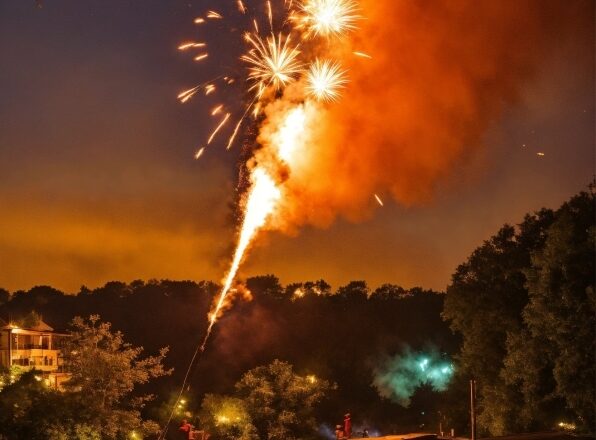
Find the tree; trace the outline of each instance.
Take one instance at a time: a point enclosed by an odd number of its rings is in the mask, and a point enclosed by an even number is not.
[[[505,378],[511,383],[521,387],[526,403],[534,408],[534,414],[538,416],[548,415],[551,424],[555,416],[563,420],[571,418],[574,423],[586,431],[594,430],[596,409],[595,392],[596,378],[594,356],[596,349],[596,297],[594,293],[594,248],[595,244],[594,207],[595,198],[593,193],[582,192],[563,205],[557,213],[555,221],[548,230],[544,247],[533,254],[531,267],[526,270],[529,301],[523,312],[523,316],[526,327],[521,337],[511,336],[506,364]]]
[[[281,440],[304,439],[312,438],[316,429],[316,423],[314,412],[316,405],[322,401],[326,394],[332,387],[327,381],[311,376],[300,376],[294,373],[293,368],[289,363],[276,360],[266,366],[260,366],[245,373],[236,385],[236,396],[242,400],[260,438],[270,440]]]
[[[507,335],[518,333],[522,326],[522,311],[528,300],[528,294],[525,286],[526,278],[524,270],[530,266],[530,254],[543,245],[547,228],[553,221],[553,211],[544,209],[532,215],[527,215],[524,220],[517,228],[506,224],[492,237],[472,253],[466,262],[458,267],[447,290],[442,318],[449,321],[452,329],[462,335],[463,342],[458,358],[459,374],[477,380],[480,412],[478,420],[480,429],[495,435],[520,430],[519,419],[503,415],[497,396],[507,396],[509,409],[514,413],[521,409],[515,404],[520,400],[511,397],[517,392],[513,389],[500,389],[507,384],[500,378],[507,349]]]
[[[200,414],[200,419],[204,428],[216,438],[223,440],[258,440],[258,436],[244,401],[238,398],[211,394],[207,394],[203,399]]]
[[[9,302],[10,298],[10,292],[2,288],[0,288],[0,306]]]
[[[586,430],[593,429],[595,408],[594,395],[595,310],[594,284],[594,193],[581,192],[555,212],[545,209],[525,219],[517,228],[506,226],[474,252],[467,262],[458,268],[447,291],[443,317],[450,321],[452,330],[462,333],[463,343],[458,360],[460,374],[477,379],[479,389],[479,424],[481,429],[494,435],[527,430],[552,429],[556,420],[572,422]]]
[[[143,421],[140,416],[140,409],[152,396],[129,397],[136,385],[143,384],[154,378],[170,374],[172,370],[165,370],[162,363],[168,350],[161,349],[159,355],[140,358],[143,349],[124,342],[124,338],[122,332],[112,332],[110,323],[100,322],[98,315],[93,315],[87,320],[77,317],[72,320],[73,331],[65,347],[65,361],[72,376],[64,386],[85,410],[89,424],[97,428],[104,438],[117,438],[136,430],[145,433],[152,433],[158,431],[158,427],[153,421]]]
[[[79,410],[67,396],[47,386],[36,371],[31,371],[21,374],[19,378],[6,386],[0,392],[0,439],[13,440],[25,439],[72,440],[100,440],[99,432],[91,426],[83,422],[77,420]]]

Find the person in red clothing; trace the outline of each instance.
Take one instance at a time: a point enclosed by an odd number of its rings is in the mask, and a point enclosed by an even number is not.
[[[182,419],[181,426],[179,427],[180,439],[188,440],[192,439],[192,432],[193,426],[189,423],[188,423],[186,419]]]
[[[351,416],[349,412],[344,416],[344,435],[347,439],[351,438],[352,427]]]

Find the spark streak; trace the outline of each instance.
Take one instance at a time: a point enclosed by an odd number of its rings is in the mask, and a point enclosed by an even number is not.
[[[359,57],[370,59],[373,57],[363,52],[358,51],[354,51],[353,54]]]
[[[216,85],[210,84],[205,87],[205,94],[206,96],[210,94],[215,91],[216,87],[214,86]]]
[[[247,10],[242,0],[237,0],[237,3],[238,9],[242,14],[246,14]]]
[[[196,86],[192,88],[184,91],[180,93],[177,97],[177,99],[179,99],[181,103],[185,103],[195,95],[201,86]]]
[[[378,204],[382,207],[384,206],[384,204],[381,198],[376,194],[374,194],[374,196]]]
[[[196,153],[194,156],[194,157],[197,161],[202,155],[204,153],[205,147],[201,147]]]
[[[207,12],[206,17],[212,19],[221,19],[224,17],[219,13],[215,11],[211,10]]]
[[[206,54],[203,54],[199,55],[194,58],[195,61],[200,61],[208,57],[208,54],[204,53]]]
[[[223,105],[218,105],[218,106],[214,108],[211,112],[211,115],[214,116],[219,113],[220,113],[223,107]]]
[[[247,114],[249,110],[252,106],[257,98],[255,97],[251,103],[247,106],[243,114],[236,125],[234,130],[232,134],[229,139],[226,149],[229,150],[231,147],[239,130],[241,125]]]
[[[259,229],[263,227],[269,215],[270,215],[281,195],[280,191],[275,182],[267,172],[261,168],[256,168],[252,174],[252,179],[253,183],[246,199],[246,203],[244,211],[245,215],[241,229],[238,244],[232,262],[230,269],[226,277],[217,302],[210,315],[210,321],[205,338],[201,347],[201,351],[204,351],[206,343],[214,325],[224,305],[229,292],[245,253],[254,236]]]
[[[219,131],[225,124],[228,120],[231,115],[230,113],[227,113],[224,117],[220,123],[215,129],[210,136],[207,142],[208,146],[211,143],[215,136]]]
[[[266,5],[267,3],[268,16],[271,32],[273,32],[273,17],[272,8],[270,0],[267,0]]]
[[[178,50],[184,51],[185,50],[190,48],[205,47],[206,45],[206,43],[198,42],[187,42],[189,43],[184,43],[178,46]]]

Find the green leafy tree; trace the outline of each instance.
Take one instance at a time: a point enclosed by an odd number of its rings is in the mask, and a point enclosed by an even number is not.
[[[314,414],[315,407],[323,400],[332,387],[327,381],[311,376],[301,376],[294,373],[293,368],[289,363],[276,360],[270,364],[253,369],[244,374],[241,379],[236,385],[236,395],[242,399],[260,438],[270,440],[287,440],[312,438],[316,429],[316,422]]]
[[[479,425],[482,431],[497,435],[521,431],[553,428],[556,420],[571,421],[585,428],[594,424],[594,326],[594,195],[582,192],[556,211],[543,210],[527,218],[516,228],[506,226],[474,252],[467,262],[458,268],[447,291],[443,315],[450,323],[452,329],[462,335],[463,343],[458,360],[459,374],[477,379],[479,395]]]
[[[85,410],[89,424],[97,428],[104,438],[122,438],[135,431],[146,434],[155,433],[159,428],[155,422],[142,420],[140,410],[152,396],[143,396],[132,398],[130,395],[136,385],[143,384],[154,378],[170,374],[171,370],[164,370],[163,362],[168,349],[161,349],[159,355],[141,358],[143,347],[135,347],[125,342],[122,332],[112,332],[110,323],[101,322],[96,314],[86,320],[77,316],[72,322],[73,331],[65,347],[65,358],[71,377],[65,386],[72,396]]]
[[[315,408],[334,387],[327,382],[312,375],[301,376],[293,372],[293,368],[289,363],[276,360],[269,365],[257,367],[245,373],[235,386],[236,390],[234,396],[206,395],[203,400],[200,413],[203,426],[218,439],[265,440],[291,440],[316,438]]]
[[[245,403],[244,401],[238,398],[211,394],[206,394],[202,402],[200,416],[202,427],[212,434],[218,439],[225,440],[258,440],[259,438]]]
[[[542,247],[548,226],[553,222],[553,211],[544,209],[533,215],[527,215],[518,228],[508,225],[503,226],[498,233],[473,252],[466,262],[458,267],[447,290],[443,314],[444,319],[448,320],[452,329],[463,336],[462,346],[458,358],[459,375],[476,379],[478,385],[479,407],[479,427],[481,432],[500,435],[522,429],[521,419],[510,415],[521,411],[521,397],[518,390],[507,385],[501,376],[507,349],[507,335],[519,333],[523,325],[521,313],[528,301],[525,270],[530,266],[531,255],[533,251]]]
[[[65,394],[47,386],[36,371],[30,371],[20,375],[18,379],[3,388],[0,394],[0,439],[13,440],[23,439],[66,440],[100,440],[100,432],[93,427],[77,420],[79,410]]]
[[[523,334],[510,337],[508,354],[506,361],[505,379],[522,388],[527,407],[532,408],[531,415],[548,419],[552,424],[556,419],[572,422],[586,431],[594,431],[596,408],[595,396],[596,308],[596,298],[594,292],[595,200],[593,192],[582,192],[563,205],[557,213],[556,220],[549,229],[544,247],[533,254],[531,267],[526,270],[529,301],[523,312],[525,327]]]

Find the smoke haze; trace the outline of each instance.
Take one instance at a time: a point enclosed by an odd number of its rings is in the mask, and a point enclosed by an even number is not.
[[[302,158],[295,163],[285,185],[285,199],[271,226],[292,229],[301,224],[327,226],[339,215],[354,221],[367,217],[375,206],[374,195],[389,196],[405,206],[429,201],[438,181],[463,166],[469,152],[481,145],[486,130],[500,115],[505,106],[515,102],[524,83],[532,77],[553,42],[553,16],[562,24],[567,11],[578,5],[539,1],[478,2],[467,0],[432,2],[425,1],[365,0],[361,4],[364,16],[349,48],[343,48],[342,61],[347,69],[350,81],[340,101],[317,110],[316,118],[311,118]],[[267,132],[278,116],[271,110],[262,132]],[[370,54],[372,59],[353,56],[352,50]],[[290,90],[288,99],[294,99],[294,92]]]

